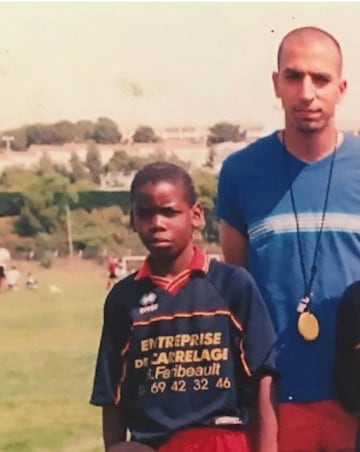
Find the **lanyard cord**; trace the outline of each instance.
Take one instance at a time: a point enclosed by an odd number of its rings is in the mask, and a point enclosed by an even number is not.
[[[299,216],[296,207],[293,189],[293,183],[290,181],[290,193],[292,208],[296,224],[296,231],[299,254],[304,283],[304,296],[309,298],[309,303],[311,298],[311,291],[317,271],[317,266],[316,264],[320,246],[320,242],[325,222],[325,219],[333,172],[337,146],[335,146],[332,156],[329,172],[321,220],[320,227],[316,240],[312,264],[310,270],[310,277],[308,283],[307,282],[303,250],[300,233]],[[283,135],[283,147],[287,154],[289,152],[286,147],[284,133]],[[287,167],[287,158],[285,161]]]

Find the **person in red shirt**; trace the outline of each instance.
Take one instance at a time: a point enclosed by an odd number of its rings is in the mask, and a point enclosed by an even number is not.
[[[116,256],[112,255],[111,255],[108,261],[108,273],[107,289],[109,290],[115,283],[117,279],[118,262],[118,258]]]

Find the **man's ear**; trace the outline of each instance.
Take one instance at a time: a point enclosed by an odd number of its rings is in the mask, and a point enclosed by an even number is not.
[[[347,87],[347,81],[346,79],[342,79],[339,85],[339,97],[338,104],[341,103],[341,102],[343,98],[346,93]]]
[[[202,206],[199,202],[197,202],[193,205],[192,210],[192,222],[194,229],[197,229],[202,230],[205,226],[205,221],[204,210]]]
[[[278,98],[280,97],[279,92],[278,81],[279,77],[279,73],[274,71],[272,74],[272,78],[274,90],[276,97]]]

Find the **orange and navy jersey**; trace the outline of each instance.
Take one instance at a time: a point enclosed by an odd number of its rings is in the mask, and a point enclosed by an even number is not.
[[[158,284],[151,275],[145,272],[131,275],[114,286],[106,300],[104,310],[104,321],[92,395],[91,403],[102,406],[121,403],[126,417],[126,424],[135,439],[145,442],[165,438],[174,432],[190,426],[212,426],[242,428],[248,423],[247,407],[251,380],[274,372],[274,360],[273,351],[275,340],[274,331],[266,307],[252,278],[245,269],[212,260],[208,266],[204,260],[204,266],[190,269],[186,278],[171,288],[170,283]]]

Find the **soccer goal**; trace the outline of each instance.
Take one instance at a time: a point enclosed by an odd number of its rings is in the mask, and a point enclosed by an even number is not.
[[[134,255],[132,256],[124,256],[122,259],[122,265],[126,272],[126,274],[129,274],[139,269],[146,257],[147,256],[141,255]]]

